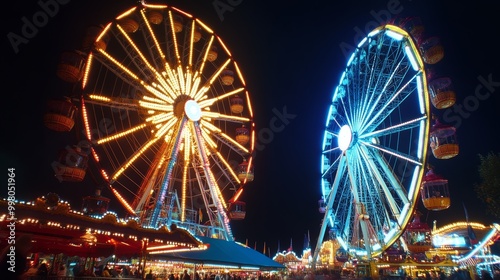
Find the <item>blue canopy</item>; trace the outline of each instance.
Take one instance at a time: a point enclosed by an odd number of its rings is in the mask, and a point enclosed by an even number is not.
[[[203,264],[207,265],[211,264],[233,266],[244,269],[274,270],[285,269],[285,266],[273,260],[265,255],[237,242],[211,238],[200,236],[194,236],[205,244],[209,244],[208,249],[204,250],[177,252],[173,252],[161,254],[161,256],[170,259],[199,264]]]

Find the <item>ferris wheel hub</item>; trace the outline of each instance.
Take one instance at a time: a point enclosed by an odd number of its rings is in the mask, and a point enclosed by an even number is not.
[[[338,146],[342,151],[346,151],[349,148],[352,141],[352,132],[350,127],[348,126],[350,125],[345,125],[340,128],[338,138]]]
[[[198,121],[201,117],[201,109],[199,105],[196,101],[192,100],[189,100],[185,102],[184,108],[185,112],[188,118],[193,121]]]

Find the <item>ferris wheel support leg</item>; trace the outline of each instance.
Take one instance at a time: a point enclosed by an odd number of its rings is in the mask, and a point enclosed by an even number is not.
[[[178,136],[175,141],[174,146],[172,149],[171,160],[168,165],[166,175],[164,181],[163,181],[157,198],[155,202],[155,206],[150,221],[150,227],[158,227],[158,219],[160,215],[163,204],[171,175],[177,156],[180,145],[182,132],[185,126],[187,119],[183,118],[179,125],[180,126]]]

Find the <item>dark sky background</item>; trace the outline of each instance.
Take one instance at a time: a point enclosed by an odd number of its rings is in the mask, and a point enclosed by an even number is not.
[[[445,48],[445,58],[434,68],[439,74],[453,78],[457,96],[456,107],[435,112],[443,117],[443,121],[457,127],[461,150],[458,156],[449,160],[429,159],[439,173],[449,180],[452,203],[451,209],[439,212],[428,212],[419,201],[418,209],[424,214],[423,219],[431,225],[434,219],[439,226],[464,219],[464,202],[472,220],[490,224],[497,221],[486,213],[485,207],[477,198],[472,186],[478,182],[479,153],[500,152],[499,120],[500,116],[500,54],[496,40],[500,33],[499,8],[490,1],[419,1],[413,0],[356,1],[314,1],[185,0],[165,2],[196,16],[212,28],[224,41],[241,67],[252,96],[257,130],[268,128],[276,110],[294,115],[284,129],[273,134],[272,138],[258,139],[264,148],[256,152],[255,179],[247,188],[243,198],[247,205],[247,218],[242,221],[235,221],[232,226],[236,240],[251,245],[257,244],[257,250],[262,251],[265,242],[273,256],[280,245],[281,250],[288,248],[292,240],[294,251],[301,255],[305,235],[309,233],[313,247],[317,239],[322,217],[318,211],[321,143],[326,115],[333,92],[346,65],[349,46],[353,46],[373,28],[390,18],[401,16],[420,16],[424,22],[427,34],[440,36]],[[8,38],[10,31],[21,36],[25,18],[31,20],[43,10],[39,3],[56,3],[55,0],[9,1],[3,4],[1,64],[2,68],[2,145],[0,149],[1,168],[5,171],[11,167],[16,169],[18,199],[30,200],[53,191],[79,208],[82,196],[92,194],[95,187],[90,183],[59,183],[50,165],[56,158],[58,150],[71,143],[71,135],[52,132],[42,125],[45,100],[66,95],[68,90],[55,75],[58,56],[62,50],[79,48],[86,26],[107,23],[115,16],[134,5],[137,1],[86,0],[59,1],[58,8],[16,51]],[[0,194],[6,196],[6,183]],[[120,206],[114,201],[111,208]]]

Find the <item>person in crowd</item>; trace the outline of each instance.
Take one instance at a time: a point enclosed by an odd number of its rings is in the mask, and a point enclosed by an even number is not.
[[[65,264],[61,264],[58,271],[57,272],[58,279],[63,280],[64,280],[67,275],[67,270]]]
[[[38,280],[39,279],[48,279],[48,267],[46,263],[44,261],[43,264],[42,262],[38,268],[37,273]]]
[[[148,274],[147,274],[145,279],[153,279],[153,274],[151,269],[150,269]]]
[[[188,270],[184,270],[184,272],[182,276],[182,279],[180,280],[191,280],[191,278],[187,271]]]
[[[104,268],[102,272],[102,277],[111,277],[111,275],[108,267],[107,266],[105,267]]]

